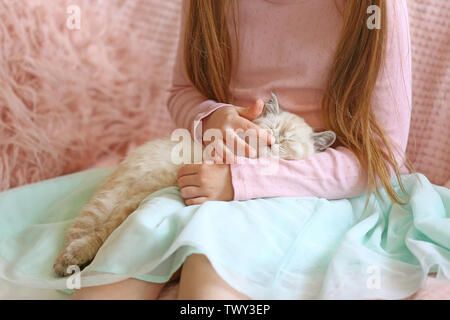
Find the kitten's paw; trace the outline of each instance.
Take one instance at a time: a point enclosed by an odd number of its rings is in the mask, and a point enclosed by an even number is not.
[[[96,251],[92,254],[94,248],[91,247],[87,241],[87,238],[82,238],[73,241],[66,246],[60,253],[55,262],[53,266],[55,273],[59,276],[63,277],[68,276],[74,273],[77,269],[81,270],[89,264],[93,259],[96,253]]]

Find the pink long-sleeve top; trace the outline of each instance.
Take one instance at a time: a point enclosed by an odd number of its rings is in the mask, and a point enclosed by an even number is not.
[[[314,129],[322,130],[321,100],[338,42],[343,21],[341,10],[345,0],[239,0],[239,27],[238,31],[240,51],[239,64],[234,61],[230,89],[236,97],[232,105],[251,106],[257,98],[261,98],[266,101],[272,92],[276,93],[281,107],[304,118]],[[367,189],[367,176],[350,150],[341,145],[299,160],[280,160],[277,172],[273,174],[262,173],[257,164],[247,162],[231,165],[232,181],[235,201],[264,197],[287,196],[301,197],[313,196],[331,199],[347,198],[363,194]],[[380,72],[372,99],[375,117],[398,149],[397,158],[401,166],[408,139],[411,111],[411,64],[409,30],[406,0],[388,0],[387,13],[388,38],[385,62]],[[198,136],[199,131],[194,124],[219,108],[230,105],[205,98],[191,83],[187,75],[183,59],[183,36],[181,36],[178,49],[172,85],[168,101],[168,109],[177,125],[189,129]],[[180,35],[183,35],[188,3],[184,0]],[[233,36],[233,25],[230,18],[229,27]]]

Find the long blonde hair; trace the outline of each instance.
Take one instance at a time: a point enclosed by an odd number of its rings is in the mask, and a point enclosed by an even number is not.
[[[360,0],[356,1],[347,1],[343,12],[344,22],[331,70],[322,101],[322,115],[325,127],[335,132],[339,143],[352,151],[367,174],[369,191],[374,190],[379,194],[378,181],[393,202],[403,204],[407,203],[396,192],[391,184],[391,172],[395,174],[401,190],[405,192],[389,138],[375,119],[372,109],[372,95],[384,58],[387,32],[386,17],[386,5],[384,0]],[[234,20],[235,0],[190,0],[189,12],[186,23],[184,58],[188,75],[194,86],[207,98],[230,104],[231,95],[229,87],[232,69],[232,61],[231,36],[227,26],[227,13],[232,11]],[[380,7],[382,27],[378,29],[370,29],[366,26],[367,16],[367,8],[372,5]],[[411,170],[410,163],[406,162],[406,166]]]

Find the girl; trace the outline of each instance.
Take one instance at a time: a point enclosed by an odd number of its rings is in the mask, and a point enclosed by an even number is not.
[[[404,157],[409,129],[411,106],[411,72],[409,35],[406,0],[361,0],[355,1],[335,0],[184,0],[183,5],[181,31],[173,83],[168,102],[169,111],[178,126],[190,129],[196,139],[201,140],[202,132],[210,128],[227,129],[247,129],[253,124],[249,122],[262,112],[263,102],[273,91],[278,95],[281,107],[302,117],[317,130],[329,129],[336,132],[338,143],[332,148],[299,161],[280,161],[277,175],[262,174],[257,166],[246,162],[237,164],[187,165],[180,170],[178,184],[186,205],[198,205],[210,200],[244,200],[269,197],[314,197],[330,199],[350,198],[383,187],[393,203],[403,203],[391,184],[391,178],[396,177],[401,187],[400,173],[406,172]],[[237,281],[245,282],[245,275],[227,276],[228,281],[219,275],[206,254],[190,254],[182,266],[178,299],[244,299],[250,297],[237,289]],[[164,285],[135,279],[130,279],[114,284],[78,290],[72,298],[81,299],[126,297],[134,299],[155,299]],[[230,152],[224,145],[217,151],[223,155]],[[247,264],[258,263],[250,260],[235,262]],[[260,137],[271,143],[271,136]],[[236,143],[245,143],[236,138]]]

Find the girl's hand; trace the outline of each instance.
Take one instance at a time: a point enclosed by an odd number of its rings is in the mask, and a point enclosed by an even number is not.
[[[226,163],[226,158],[231,159],[235,159],[235,154],[237,150],[245,150],[245,156],[253,158],[257,157],[257,151],[253,148],[241,138],[234,131],[238,129],[241,129],[245,131],[252,129],[258,138],[269,145],[272,144],[275,139],[267,132],[252,122],[250,121],[260,116],[264,107],[264,100],[258,99],[252,107],[226,106],[218,109],[202,120],[202,130],[204,135],[207,130],[212,129],[219,129],[224,139],[215,144],[214,152],[217,153],[219,159]],[[230,130],[233,132],[231,136],[233,140],[228,142],[229,146],[237,146],[236,150],[229,150],[226,139],[227,135],[226,130]],[[205,145],[207,145],[213,141],[204,141]]]
[[[191,164],[183,166],[179,171],[177,184],[180,187],[181,195],[185,200],[185,205],[194,205],[201,204],[207,201],[231,201],[234,197],[234,191],[232,183],[230,168],[229,164]]]

